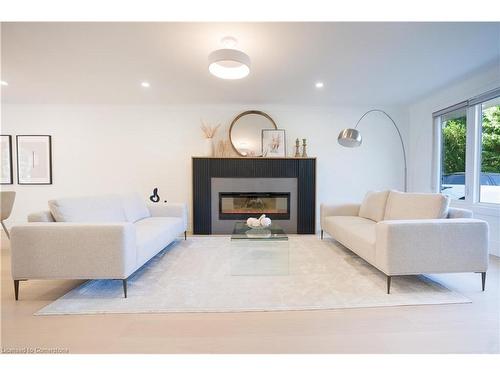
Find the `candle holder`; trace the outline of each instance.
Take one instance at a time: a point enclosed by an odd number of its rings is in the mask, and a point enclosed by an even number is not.
[[[305,157],[303,158],[307,157],[306,146],[307,146],[306,144],[306,140],[305,138],[301,141],[303,141],[302,148],[302,157]]]
[[[295,150],[296,148],[295,155],[293,155],[297,158],[301,156],[300,153],[300,149],[299,151],[300,146],[300,142],[298,138],[297,138],[295,142]]]

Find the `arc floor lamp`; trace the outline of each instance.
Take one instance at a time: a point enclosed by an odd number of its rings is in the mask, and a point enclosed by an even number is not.
[[[383,114],[390,119],[396,130],[400,140],[403,153],[404,167],[404,191],[407,192],[407,163],[406,152],[404,144],[401,133],[396,123],[391,116],[384,111],[379,109],[371,109],[363,114],[356,124],[354,128],[347,128],[343,130],[339,133],[338,139],[338,143],[342,146],[352,148],[361,146],[362,142],[362,138],[361,134],[357,128],[360,122],[369,114],[373,112],[378,112]]]

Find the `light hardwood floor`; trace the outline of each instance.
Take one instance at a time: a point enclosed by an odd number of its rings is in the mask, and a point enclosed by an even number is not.
[[[1,254],[1,346],[3,350],[30,348],[53,348],[66,349],[71,353],[500,353],[500,259],[492,256],[488,275],[486,292],[480,292],[480,274],[456,274],[435,276],[444,285],[469,297],[474,303],[466,304],[353,309],[318,311],[232,313],[122,314],[75,316],[33,316],[33,313],[81,283],[77,281],[29,281],[21,283],[21,301],[15,301],[10,270],[10,251],[7,240],[3,239]]]

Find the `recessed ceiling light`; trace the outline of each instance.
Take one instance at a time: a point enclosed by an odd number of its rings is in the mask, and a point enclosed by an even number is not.
[[[324,87],[324,83],[322,82],[316,82],[315,85],[316,88],[322,88]]]
[[[142,83],[141,81],[141,86],[147,88],[151,87],[150,86],[150,83],[145,81],[143,81]]]
[[[250,57],[240,50],[232,49],[236,46],[237,40],[233,37],[224,37],[221,41],[225,48],[213,51],[208,57],[209,67],[209,72],[213,75],[219,78],[233,80],[244,78],[250,73]]]
[[[3,81],[0,81],[1,86],[8,86],[8,82],[1,80]]]

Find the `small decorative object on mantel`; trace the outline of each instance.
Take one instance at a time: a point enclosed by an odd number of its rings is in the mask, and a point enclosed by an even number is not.
[[[153,196],[152,194],[149,198],[152,202],[157,203],[160,201],[160,196],[158,194],[158,188],[154,188],[153,191]]]
[[[263,214],[258,218],[251,218],[253,217],[248,218],[246,224],[250,227],[254,228],[263,227],[269,227],[272,223],[271,219],[265,216],[267,215]]]
[[[213,139],[218,129],[221,125],[221,124],[216,125],[218,126],[213,126],[207,125],[201,120],[202,126],[201,124],[201,128],[204,134],[205,138],[205,150],[204,155],[208,157],[212,157],[214,154],[214,150]]]
[[[296,148],[295,155],[293,155],[297,158],[301,156],[300,152],[299,148],[300,150],[300,142],[298,138],[297,138],[295,142],[295,150]]]
[[[303,143],[302,147],[303,145],[302,157],[305,158],[307,157],[306,146],[307,146],[306,144],[306,140],[304,137],[303,142]]]
[[[222,157],[229,157],[230,155],[231,145],[229,141],[227,140],[219,140],[217,148],[217,155],[215,156]]]
[[[281,129],[262,129],[262,157],[286,157],[286,145],[285,130]]]

